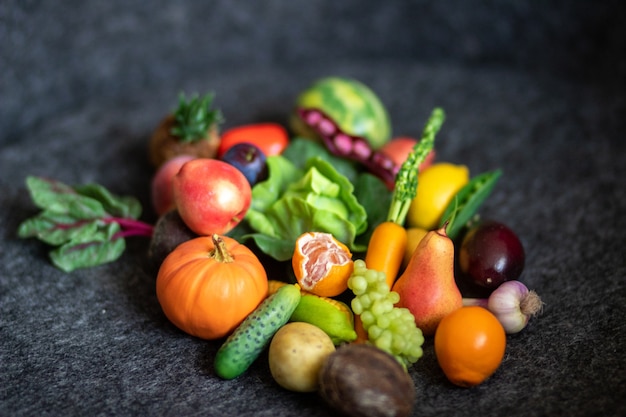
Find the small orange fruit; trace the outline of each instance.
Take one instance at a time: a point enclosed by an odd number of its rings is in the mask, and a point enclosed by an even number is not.
[[[478,385],[484,381],[494,373],[500,365],[504,356],[506,345],[506,335],[503,327],[496,317],[485,308],[477,306],[465,306],[449,314],[442,319],[435,333],[434,342],[435,353],[439,364],[447,378],[454,384],[463,387],[470,387]]]
[[[294,253],[292,257],[292,264],[295,276],[299,285],[304,290],[320,296],[331,297],[339,295],[347,289],[347,282],[353,271],[353,264],[352,255],[348,247],[328,233],[318,232],[307,232],[299,236],[296,241]]]

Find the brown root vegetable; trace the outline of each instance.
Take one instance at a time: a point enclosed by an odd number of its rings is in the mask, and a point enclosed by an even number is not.
[[[148,254],[149,260],[154,267],[158,268],[168,254],[179,244],[198,236],[188,228],[180,216],[177,210],[172,210],[159,217],[156,223],[150,244]]]
[[[415,389],[412,379],[398,361],[391,355],[369,344],[348,344],[340,347],[328,357],[319,374],[320,387],[318,391],[320,395],[329,406],[343,415],[353,417],[402,417],[411,415],[415,399]]]

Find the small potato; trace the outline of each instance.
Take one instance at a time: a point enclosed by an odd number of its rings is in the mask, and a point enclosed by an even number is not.
[[[269,349],[269,365],[272,376],[279,385],[288,390],[299,392],[312,392],[317,390],[319,386],[318,377],[319,372],[327,357],[335,351],[335,346],[329,336],[317,326],[303,322],[291,322],[280,328],[271,341]]]

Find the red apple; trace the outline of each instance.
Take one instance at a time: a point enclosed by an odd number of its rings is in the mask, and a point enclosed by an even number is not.
[[[391,140],[381,147],[380,151],[387,155],[389,157],[400,167],[405,160],[413,149],[414,145],[419,141],[417,139],[409,137],[398,137]],[[435,158],[435,150],[433,149],[419,167],[420,172],[432,164]]]
[[[224,234],[233,229],[244,217],[251,204],[251,186],[243,173],[233,166],[227,163],[216,159],[198,158],[184,164],[174,178],[173,183],[174,199],[181,218],[190,229],[199,235]]]
[[[151,184],[151,195],[153,207],[156,213],[160,216],[176,207],[174,200],[172,183],[174,177],[178,172],[182,165],[195,157],[190,155],[180,155],[167,161],[158,169],[153,178]]]

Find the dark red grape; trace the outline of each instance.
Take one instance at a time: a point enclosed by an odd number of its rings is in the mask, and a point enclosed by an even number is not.
[[[258,182],[265,180],[268,174],[266,163],[266,156],[259,147],[251,143],[243,142],[231,146],[224,154],[221,159],[226,162],[234,166],[241,171],[248,180],[252,187]]]
[[[515,280],[521,275],[525,261],[525,254],[523,246],[517,235],[508,227],[502,223],[490,220],[480,222],[469,229],[462,241],[459,252],[459,266],[462,277],[480,286],[491,289],[495,289],[505,281]]]

